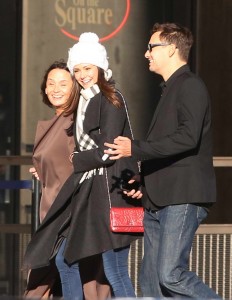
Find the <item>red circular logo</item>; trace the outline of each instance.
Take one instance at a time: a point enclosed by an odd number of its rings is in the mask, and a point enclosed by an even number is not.
[[[123,28],[127,21],[130,11],[130,0],[126,0],[126,8],[125,13],[120,24],[110,33],[105,35],[105,36],[101,37],[99,36],[100,43],[101,42],[111,39],[113,37]],[[60,30],[62,33],[63,34],[69,38],[70,38],[77,41],[78,39],[79,41],[79,36],[73,34],[69,32],[70,31],[63,28],[60,28]],[[61,25],[60,27],[62,27]]]

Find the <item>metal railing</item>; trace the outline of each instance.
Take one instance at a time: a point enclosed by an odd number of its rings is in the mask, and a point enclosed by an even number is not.
[[[5,172],[4,180],[0,180],[0,190],[4,190],[1,199],[1,203],[0,246],[0,295],[4,295],[20,296],[23,294],[26,284],[27,273],[21,270],[24,253],[32,234],[36,229],[38,225],[38,217],[39,189],[39,182],[33,178],[30,180],[11,180],[16,177],[13,176],[18,167],[26,165],[32,165],[32,161],[31,156],[8,156],[0,156],[0,165],[4,166]],[[25,215],[21,214],[21,203],[25,202],[22,195],[26,195],[30,204],[25,206]],[[6,223],[10,220],[16,221],[19,216],[20,220],[22,215],[23,217],[25,224]],[[28,195],[17,191],[27,190],[31,193]],[[18,209],[19,206],[20,210],[15,215],[15,209]]]
[[[194,239],[190,256],[189,267],[190,271],[194,271],[201,279],[224,299],[232,299],[232,224],[220,224],[216,225],[202,224],[197,231]],[[135,288],[137,296],[141,296],[141,292],[139,284],[139,272],[144,251],[143,246],[143,237],[142,239],[137,240],[132,244],[129,257],[129,273]]]
[[[32,193],[31,204],[31,225],[25,224],[14,224],[0,224],[0,232],[6,232],[7,228],[13,233],[19,233],[19,228],[23,229],[24,227],[28,231],[28,226],[31,226],[31,232],[34,232],[37,228],[39,224],[39,217],[38,213],[39,209],[40,193],[40,184],[38,180],[34,177],[30,180],[0,180],[0,189],[13,190],[29,189]],[[0,156],[0,165],[15,166],[32,165],[32,160],[31,156]],[[13,228],[15,228],[16,232],[13,232]],[[23,231],[20,233],[24,233]]]

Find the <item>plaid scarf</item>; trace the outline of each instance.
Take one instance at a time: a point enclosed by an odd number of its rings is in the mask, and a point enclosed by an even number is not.
[[[94,142],[88,134],[84,132],[83,127],[83,125],[85,117],[86,110],[91,99],[92,98],[100,92],[100,90],[97,84],[95,84],[91,87],[86,89],[82,89],[80,93],[82,93],[81,94],[78,107],[76,121],[76,136],[79,146],[80,151],[84,151],[93,149],[98,148],[97,144]],[[103,168],[99,168],[98,170],[94,169],[90,171],[84,173],[84,174],[80,182],[93,176],[97,174],[97,171],[99,175],[103,175]]]
[[[100,92],[100,90],[97,84],[96,84],[91,87],[86,89],[82,89],[80,93],[81,93],[80,100],[79,98],[79,103],[77,112],[76,127],[76,137],[79,145],[80,151],[90,150],[96,148],[97,148],[97,146],[93,140],[91,139],[89,135],[84,132],[83,128],[83,124],[85,117],[85,113],[88,105],[91,99],[92,98]]]

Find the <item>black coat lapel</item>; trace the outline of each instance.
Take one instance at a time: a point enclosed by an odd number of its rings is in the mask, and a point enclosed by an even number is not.
[[[89,134],[91,131],[92,130],[99,127],[100,125],[100,121],[101,103],[101,98],[102,96],[100,92],[99,94],[95,95],[90,101],[88,106],[86,110],[84,123],[83,124],[83,128],[85,133]]]
[[[160,110],[160,106],[161,107],[164,100],[164,97],[163,96],[166,90],[166,85],[164,81],[160,84],[160,86],[162,90],[162,92],[161,97],[154,113],[149,129],[147,133],[147,137],[146,135],[147,138],[150,133],[155,124],[159,110]]]

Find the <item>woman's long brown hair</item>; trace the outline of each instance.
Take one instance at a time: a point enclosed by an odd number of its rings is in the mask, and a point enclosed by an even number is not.
[[[115,86],[115,81],[111,78],[108,82],[105,78],[104,74],[104,70],[100,68],[98,68],[98,79],[97,83],[101,91],[107,99],[110,102],[114,105],[119,108],[123,106],[123,101],[119,98],[118,98]],[[76,112],[79,100],[81,87],[75,79],[73,80],[75,81],[78,88],[75,89],[75,93],[70,94],[70,102],[74,104],[72,106],[70,105],[66,112],[67,114],[71,114],[72,113],[76,114]]]

